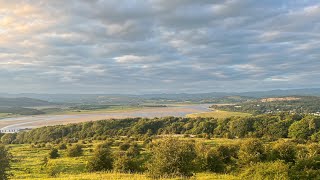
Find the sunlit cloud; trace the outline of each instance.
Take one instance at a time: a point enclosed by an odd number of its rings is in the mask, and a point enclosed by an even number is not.
[[[90,1],[82,0],[73,1],[51,0],[43,1],[0,0],[0,83],[5,85],[0,87],[0,92],[102,93],[199,92],[224,91],[241,91],[286,88],[319,87],[320,47],[320,3],[316,1],[295,1],[277,0],[263,1],[241,0],[214,1],[172,0],[121,1],[111,0]]]

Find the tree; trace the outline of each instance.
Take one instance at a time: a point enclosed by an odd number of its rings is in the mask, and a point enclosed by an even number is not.
[[[49,153],[49,158],[54,159],[59,157],[60,156],[58,152],[58,149],[54,148],[53,147]]]
[[[194,165],[194,161],[196,157],[195,147],[194,143],[173,138],[169,138],[162,140],[157,141],[159,142],[154,143],[152,149],[151,148],[152,155],[151,159],[147,166],[148,167],[149,175],[154,178],[163,177],[171,177],[182,176],[187,177],[192,176],[195,169]]]
[[[68,152],[67,153],[69,157],[74,157],[81,156],[83,154],[83,150],[81,145],[77,144],[75,145],[74,145],[68,148]]]
[[[1,145],[0,146],[0,179],[7,180],[9,178],[10,174],[8,172],[10,169],[11,168],[10,164],[11,158],[12,160],[10,153],[6,150],[5,146]]]
[[[88,162],[87,165],[87,169],[90,171],[95,171],[110,170],[113,168],[112,163],[113,163],[113,159],[111,153],[111,149],[110,147],[105,145],[106,144],[100,144],[95,148],[94,155]]]
[[[246,164],[255,163],[260,161],[264,158],[265,152],[263,144],[260,140],[256,139],[247,139],[249,140],[245,140],[240,146],[240,149],[238,153],[239,163],[242,164]]]
[[[1,142],[5,144],[12,144],[14,141],[17,135],[16,133],[7,133],[1,137]]]
[[[319,131],[320,125],[320,118],[311,116],[307,116],[301,120],[293,123],[289,128],[289,137],[297,139],[308,139],[312,134],[317,132],[318,129]]]

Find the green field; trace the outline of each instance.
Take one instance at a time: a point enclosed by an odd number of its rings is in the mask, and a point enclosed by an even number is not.
[[[234,116],[243,117],[247,116],[251,116],[251,114],[247,113],[237,112],[233,112],[217,110],[215,110],[211,112],[197,113],[187,115],[187,117],[195,118],[196,117],[211,117],[221,119],[230,117]]]
[[[9,117],[12,115],[8,113],[0,113],[0,118],[4,118]]]
[[[90,173],[86,171],[86,164],[88,160],[92,155],[92,151],[95,147],[95,146],[104,141],[94,141],[96,142],[83,144],[84,148],[84,155],[79,157],[68,157],[66,150],[59,150],[60,157],[56,159],[48,159],[47,165],[44,165],[44,158],[48,157],[51,147],[56,146],[52,144],[46,144],[46,147],[35,147],[29,144],[25,144],[9,145],[9,149],[13,157],[12,169],[11,172],[13,175],[10,179],[43,179],[66,180],[72,179],[76,180],[80,179],[84,180],[97,179],[108,179],[112,180],[121,179],[121,180],[150,179],[144,174],[128,174],[113,172],[102,172]],[[205,173],[198,173],[190,179],[202,179],[206,180],[213,179],[236,179],[235,176],[225,174]],[[233,140],[219,139],[209,140],[194,138],[196,141],[200,141],[209,144],[214,144],[222,142],[232,143],[230,144],[238,143],[238,140]],[[113,145],[112,149],[117,151],[118,147]],[[142,141],[135,141],[141,145]]]

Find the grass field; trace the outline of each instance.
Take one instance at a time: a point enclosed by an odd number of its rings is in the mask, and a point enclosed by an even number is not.
[[[44,163],[44,158],[48,156],[51,146],[55,145],[48,144],[44,147],[33,147],[29,144],[25,144],[9,145],[9,149],[13,157],[12,169],[11,172],[13,175],[10,179],[38,179],[67,180],[88,180],[99,179],[122,180],[132,180],[139,179],[145,180],[150,179],[144,174],[127,174],[112,172],[104,172],[90,173],[86,171],[86,163],[93,153],[92,151],[96,145],[103,141],[96,141],[92,143],[83,144],[84,148],[84,155],[79,157],[68,157],[65,150],[59,150],[60,157],[56,159],[48,159],[48,163]],[[231,175],[208,173],[199,173],[190,179],[202,179],[206,180],[217,179],[235,179],[237,178]],[[202,141],[208,144],[225,143],[238,143],[238,140],[228,140],[228,142],[224,139],[214,139],[210,140],[194,138],[197,141]],[[117,146],[111,147],[115,150],[117,150]],[[143,142],[136,142],[140,144]]]
[[[6,113],[0,113],[0,118],[5,118],[10,116],[12,114]]]
[[[195,118],[196,117],[212,117],[220,119],[226,118],[234,116],[244,117],[246,116],[250,116],[252,115],[248,113],[236,112],[232,112],[226,111],[216,110],[211,112],[197,113],[187,115],[187,117]]]

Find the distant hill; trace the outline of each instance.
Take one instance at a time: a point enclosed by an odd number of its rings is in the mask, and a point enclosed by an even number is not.
[[[23,97],[11,98],[6,98],[0,97],[0,107],[28,107],[41,106],[45,106],[52,105],[55,104],[47,101],[30,98]]]
[[[130,94],[36,94],[32,93],[16,94],[0,94],[0,96],[13,98],[20,97],[25,97],[39,99],[46,101],[60,103],[69,103],[92,104],[136,104],[148,102],[158,102],[162,103],[177,102],[184,102],[188,101],[195,102],[207,102],[212,103],[219,102],[223,103],[224,101],[229,102],[239,102],[246,101],[246,99],[257,98],[264,98],[286,96],[320,96],[320,88],[313,88],[309,89],[301,89],[277,90],[263,91],[241,92],[221,92],[199,93],[173,93],[151,94],[134,95]]]

